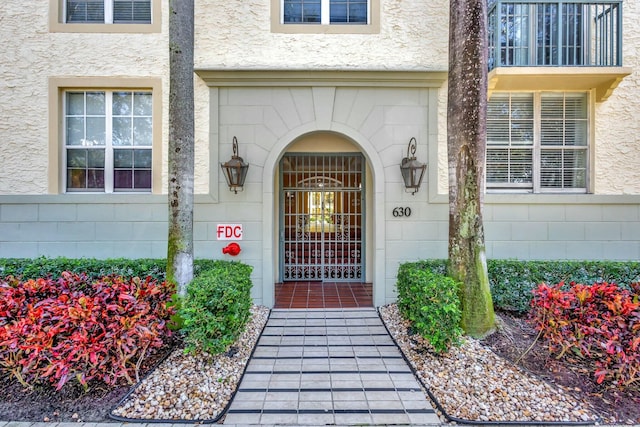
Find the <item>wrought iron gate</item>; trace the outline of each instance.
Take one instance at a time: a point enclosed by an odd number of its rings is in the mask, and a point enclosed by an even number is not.
[[[364,255],[363,235],[364,227],[363,202],[364,198],[364,157],[360,154],[291,154],[284,155],[280,165],[281,236],[280,243],[281,277],[283,281],[311,280],[342,281],[361,281],[364,277],[363,259]]]

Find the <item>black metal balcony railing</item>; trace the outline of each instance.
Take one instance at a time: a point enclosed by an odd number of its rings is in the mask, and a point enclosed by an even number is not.
[[[622,0],[598,1],[589,0],[555,1],[521,0],[488,0],[489,70],[497,67],[528,66],[622,66]]]

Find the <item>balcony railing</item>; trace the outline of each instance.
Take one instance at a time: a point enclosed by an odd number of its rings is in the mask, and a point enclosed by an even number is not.
[[[622,0],[598,1],[580,0],[562,1],[510,0],[488,0],[489,69],[500,67],[568,66],[573,67],[609,67],[622,66]]]

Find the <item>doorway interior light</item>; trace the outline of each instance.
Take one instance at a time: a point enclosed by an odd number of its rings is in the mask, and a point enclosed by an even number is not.
[[[237,194],[238,191],[242,191],[248,170],[249,164],[245,163],[242,157],[238,157],[238,144],[237,139],[234,135],[233,140],[233,154],[231,159],[225,163],[221,163],[221,167],[230,190]]]
[[[420,162],[416,159],[415,155],[417,143],[415,137],[412,137],[409,142],[407,150],[407,156],[402,159],[400,166],[401,172],[406,190],[413,195],[419,190],[427,165]]]

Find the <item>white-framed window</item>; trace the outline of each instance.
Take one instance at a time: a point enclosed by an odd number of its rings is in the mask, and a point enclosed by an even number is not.
[[[487,122],[486,177],[487,191],[518,191],[538,193],[549,192],[587,192],[589,171],[589,95],[585,92],[539,92],[507,93],[495,92],[488,101]]]
[[[146,24],[151,23],[151,0],[64,0],[64,15],[66,23],[90,23],[97,24],[101,23],[110,24]]]
[[[153,103],[151,91],[123,90],[69,90],[64,92],[64,148],[65,191],[70,192],[151,192],[152,188]]]
[[[366,25],[370,23],[370,7],[369,0],[282,0],[282,9],[281,23],[286,24],[319,24],[324,25],[345,24]]]

